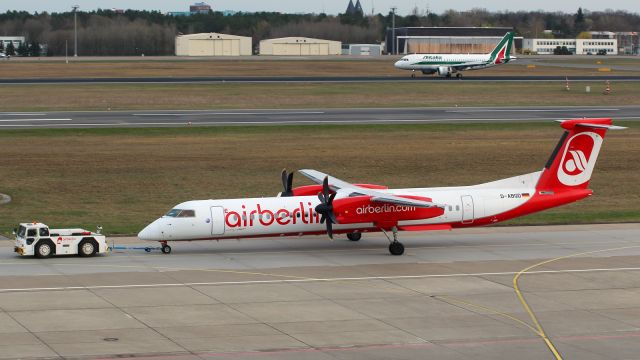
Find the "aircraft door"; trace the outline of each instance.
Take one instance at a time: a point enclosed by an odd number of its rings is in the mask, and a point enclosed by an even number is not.
[[[223,207],[217,206],[213,206],[211,209],[211,235],[221,235],[225,233],[224,211]]]
[[[473,200],[472,196],[468,195],[465,195],[461,197],[462,201],[462,223],[467,224],[469,224],[473,222],[474,218],[474,207]]]

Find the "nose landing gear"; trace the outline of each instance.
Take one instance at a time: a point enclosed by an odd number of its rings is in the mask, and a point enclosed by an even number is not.
[[[161,248],[162,253],[165,254],[170,254],[172,249],[171,248],[167,243],[167,241],[161,241],[160,243],[162,247]]]

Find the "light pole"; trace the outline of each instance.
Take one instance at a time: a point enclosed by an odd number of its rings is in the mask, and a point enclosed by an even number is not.
[[[77,11],[79,7],[78,5],[74,5],[72,8],[74,13],[74,57],[76,57],[78,56],[78,52],[77,33]]]
[[[395,29],[395,12],[397,8],[397,7],[393,6],[395,7],[391,7],[392,13],[392,54],[395,55],[396,53],[396,48]]]

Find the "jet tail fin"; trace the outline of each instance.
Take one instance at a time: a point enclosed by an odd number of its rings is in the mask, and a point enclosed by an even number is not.
[[[489,53],[490,57],[490,62],[494,64],[499,64],[508,62],[512,59],[511,54],[512,49],[513,45],[514,32],[507,32],[505,35],[492,51]]]
[[[611,119],[575,119],[560,122],[565,131],[544,168],[536,187],[537,191],[552,191],[574,189],[586,189],[592,174],[602,144],[607,131],[611,130],[624,129],[624,127],[614,126]]]

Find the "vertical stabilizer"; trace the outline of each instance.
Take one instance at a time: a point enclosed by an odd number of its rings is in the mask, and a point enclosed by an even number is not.
[[[573,120],[562,121],[561,125],[565,131],[544,168],[536,187],[538,191],[556,191],[574,189],[586,189],[595,166],[598,155],[607,131],[611,129],[622,129],[624,128],[612,125],[612,119],[577,119]]]
[[[492,51],[489,55],[490,55],[489,62],[493,64],[499,64],[509,62],[511,59],[511,53],[513,44],[514,32],[509,32],[505,34],[505,35]]]

